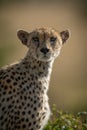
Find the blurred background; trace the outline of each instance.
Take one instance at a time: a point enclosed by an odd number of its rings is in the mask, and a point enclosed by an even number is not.
[[[50,84],[50,88],[48,93],[49,97],[49,102],[52,107],[52,104],[56,104],[59,109],[62,109],[70,111],[87,111],[87,0],[0,0],[0,67],[5,66],[3,65],[9,64],[21,58],[23,58],[27,51],[27,48],[21,44],[16,35],[19,29],[23,29],[27,31],[31,31],[36,28],[39,27],[52,27],[60,31],[62,31],[66,29],[70,29],[71,33],[70,39],[67,42],[62,49],[61,55],[57,58],[54,64],[51,80]]]

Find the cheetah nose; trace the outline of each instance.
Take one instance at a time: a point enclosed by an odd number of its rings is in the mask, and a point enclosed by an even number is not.
[[[42,48],[40,51],[45,54],[49,52],[49,49],[47,48]]]

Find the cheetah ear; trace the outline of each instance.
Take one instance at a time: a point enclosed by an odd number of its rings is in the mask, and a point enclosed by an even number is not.
[[[62,43],[64,44],[69,37],[70,33],[69,30],[65,30],[65,31],[60,32],[60,35],[62,39]]]
[[[29,34],[29,33],[25,31],[21,30],[20,29],[17,33],[18,38],[19,38],[24,45],[29,46],[27,45]]]

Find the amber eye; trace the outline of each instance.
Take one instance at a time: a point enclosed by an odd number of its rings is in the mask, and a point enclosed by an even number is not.
[[[53,44],[56,42],[57,38],[55,37],[51,37],[50,39],[50,43]]]
[[[31,39],[35,42],[39,43],[39,38],[38,37],[34,37]]]

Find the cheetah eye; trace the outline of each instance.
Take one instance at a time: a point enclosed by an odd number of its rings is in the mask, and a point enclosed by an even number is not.
[[[35,42],[39,43],[39,38],[38,37],[34,37],[31,39]]]
[[[55,37],[51,37],[50,39],[50,43],[53,44],[57,41],[57,38]]]

